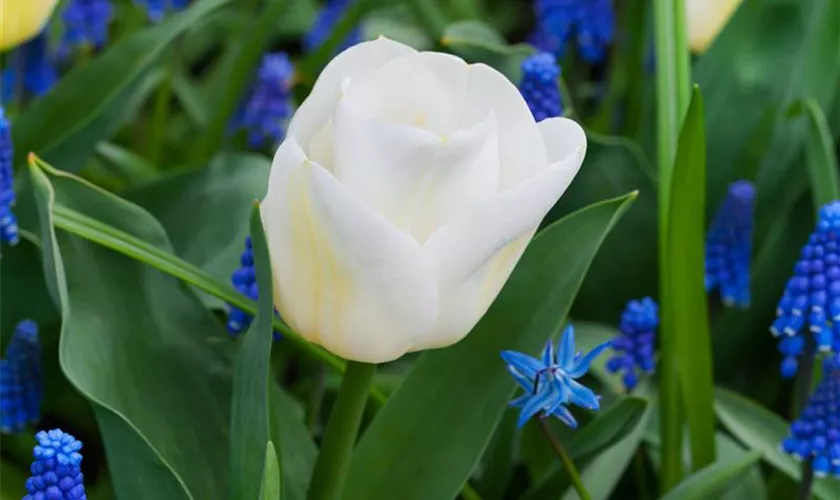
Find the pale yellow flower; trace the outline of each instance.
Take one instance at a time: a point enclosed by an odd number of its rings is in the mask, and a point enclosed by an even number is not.
[[[23,43],[37,35],[46,24],[58,0],[0,0],[0,51],[7,50]]]
[[[741,0],[686,0],[686,19],[691,50],[698,53],[704,52],[711,44],[722,29],[733,15]]]

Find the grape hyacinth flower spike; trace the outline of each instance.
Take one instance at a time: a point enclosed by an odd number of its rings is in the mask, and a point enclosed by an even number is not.
[[[239,292],[253,300],[259,300],[259,292],[255,272],[253,250],[251,236],[245,238],[245,248],[240,257],[240,267],[235,270],[231,277],[232,284]],[[248,329],[253,321],[253,317],[248,313],[234,306],[229,305],[226,327],[229,333],[233,336],[237,336]],[[280,339],[280,334],[274,331],[274,340]]]
[[[312,51],[319,47],[327,38],[330,34],[334,25],[342,16],[350,0],[326,0],[325,4],[319,11],[312,27],[305,35],[303,42],[306,51]],[[356,26],[342,42],[336,51],[340,52],[361,42],[361,30]]]
[[[541,50],[552,52],[559,57],[562,56],[568,42],[572,37],[576,41],[582,58],[591,63],[598,63],[604,59],[607,47],[613,42],[615,35],[615,15],[611,0],[535,0],[534,9],[536,20],[536,29],[530,41]]]
[[[781,450],[799,460],[811,459],[814,475],[818,477],[832,476],[840,480],[840,368],[836,360],[826,359],[824,363],[823,376],[800,416],[791,424],[788,437],[781,442]]]
[[[269,146],[275,146],[283,140],[285,135],[285,127],[292,114],[293,106],[291,92],[295,70],[286,53],[282,52],[264,54],[257,76],[257,80],[253,86],[243,106],[233,120],[232,127],[246,129],[248,136],[248,145],[254,149]]]
[[[14,188],[14,173],[13,169],[14,155],[10,124],[5,115],[4,109],[0,105],[0,242],[16,245],[19,241],[19,233],[16,215],[11,211],[16,199]]]
[[[548,118],[561,116],[563,112],[562,101],[558,83],[561,70],[554,55],[548,52],[539,52],[523,60],[522,68],[523,77],[520,86],[520,91],[536,121],[539,122]]]
[[[823,206],[818,215],[817,227],[801,250],[800,257],[794,267],[794,274],[788,281],[777,308],[777,317],[770,329],[774,337],[781,337],[778,347],[784,358],[780,367],[783,377],[792,377],[798,369],[798,357],[802,355],[808,343],[803,330],[812,332],[816,349],[821,352],[840,351],[840,201],[834,201]]]
[[[28,493],[22,500],[85,500],[86,496],[81,469],[82,456],[79,452],[82,447],[82,443],[71,435],[64,432],[59,429],[38,432],[35,437],[37,441],[33,454],[35,459],[30,468],[32,476],[26,481],[26,489]]]
[[[509,405],[521,408],[518,426],[522,426],[535,415],[545,418],[553,415],[572,428],[577,428],[577,423],[566,405],[571,403],[592,410],[599,410],[599,397],[592,391],[575,380],[586,374],[592,361],[610,346],[609,342],[599,345],[585,355],[575,352],[574,329],[572,325],[568,325],[556,347],[551,341],[547,343],[539,359],[514,351],[503,351],[501,356],[507,365],[508,370],[524,393],[512,401]]]
[[[750,305],[750,278],[755,199],[755,187],[750,181],[740,180],[730,185],[727,195],[712,224],[707,235],[705,261],[705,283],[707,291],[719,289],[724,305],[745,308]]]
[[[9,101],[15,93],[16,89],[20,88],[30,95],[37,97],[43,95],[54,85],[58,78],[53,58],[50,54],[46,31],[42,31],[39,35],[17,48],[11,53],[7,66],[2,75],[2,98],[3,102]]]
[[[142,6],[146,9],[149,21],[156,23],[163,20],[167,12],[167,10],[171,12],[176,12],[184,8],[189,2],[189,0],[135,0],[135,4]]]
[[[62,19],[64,23],[64,36],[60,54],[65,57],[69,55],[73,48],[85,46],[97,49],[101,47],[108,41],[108,29],[114,10],[110,0],[70,0],[62,15]]]
[[[12,434],[22,432],[29,425],[36,425],[40,420],[40,413],[43,396],[43,380],[41,362],[41,352],[37,326],[32,320],[24,320],[17,325],[6,349],[6,357],[0,361],[0,429],[3,433]]]
[[[633,300],[628,303],[621,317],[618,336],[612,340],[611,344],[614,354],[607,362],[606,367],[610,373],[616,373],[623,372],[622,380],[627,392],[631,391],[637,386],[639,378],[639,372],[649,375],[655,371],[654,348],[657,329],[659,325],[658,305],[652,298],[646,297],[640,300]]]

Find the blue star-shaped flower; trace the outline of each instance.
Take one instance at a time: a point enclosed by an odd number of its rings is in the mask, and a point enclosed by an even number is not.
[[[592,361],[610,346],[610,342],[603,343],[584,355],[580,352],[576,353],[574,343],[574,328],[568,324],[556,349],[550,340],[539,359],[514,351],[503,351],[501,355],[507,366],[508,370],[525,393],[510,402],[511,406],[522,408],[518,423],[521,428],[530,418],[540,413],[542,417],[555,416],[572,428],[577,428],[577,423],[566,405],[570,403],[592,410],[599,410],[599,397],[592,391],[575,380],[586,374]]]

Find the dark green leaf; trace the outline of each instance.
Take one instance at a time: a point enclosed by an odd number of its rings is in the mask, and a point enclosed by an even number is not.
[[[519,435],[517,427],[517,416],[515,412],[506,412],[496,429],[495,433],[485,453],[480,482],[477,489],[480,491],[482,500],[499,500],[503,499],[513,472],[516,457],[515,450]]]
[[[518,83],[521,78],[521,65],[525,58],[533,54],[535,50],[531,45],[523,44],[509,45],[503,37],[492,27],[479,21],[471,20],[456,22],[447,26],[440,43],[456,54],[471,62],[482,62],[494,67],[508,77],[513,83]]]
[[[636,195],[631,195],[597,204],[572,214],[539,234],[530,245],[499,296],[488,312],[465,340],[446,349],[425,352],[416,363],[413,370],[379,413],[363,436],[354,455],[345,494],[346,499],[421,499],[454,497],[475,466],[514,391],[514,383],[505,370],[499,355],[502,350],[511,349],[529,353],[538,351],[541,345],[560,329],[576,292],[604,237]]]
[[[687,478],[665,496],[661,500],[705,500],[719,497],[727,492],[732,483],[740,478],[750,470],[752,466],[760,460],[762,454],[753,451],[733,460],[724,460],[716,462],[698,471]]]
[[[274,480],[272,475],[277,477],[276,489],[279,493],[279,469],[273,473],[263,467],[272,466],[277,468],[277,457],[270,439],[269,406],[270,359],[273,336],[273,282],[267,245],[258,208],[254,206],[251,216],[250,227],[257,284],[261,291],[258,302],[258,310],[250,328],[244,337],[237,360],[234,378],[231,417],[231,482],[233,499],[247,500],[257,497],[261,488],[266,486],[263,478]],[[264,457],[254,452],[266,447],[267,442],[269,447]]]
[[[131,98],[143,78],[177,37],[211,13],[232,0],[204,0],[195,3],[185,11],[172,17],[160,25],[142,30],[120,41],[108,49],[102,56],[64,76],[48,94],[35,102],[16,120],[13,132],[17,162],[22,163],[30,151],[60,163],[65,170],[78,171],[93,151],[97,143],[111,134],[128,118],[125,111],[136,104]]]
[[[671,430],[681,435],[679,403],[681,399],[688,425],[692,457],[692,470],[700,470],[715,461],[712,358],[704,278],[705,260],[705,219],[706,147],[703,116],[703,100],[696,86],[680,135],[671,185],[671,200],[668,220],[665,274],[666,281],[665,296],[660,298],[662,319],[661,335],[662,343],[661,374],[663,379],[660,383],[664,389],[666,379],[677,375],[681,395],[668,393],[670,404],[666,407],[663,400],[663,429],[667,425],[677,426]],[[673,458],[668,449],[662,449],[666,461]]]
[[[287,500],[305,500],[309,482],[317,455],[317,449],[304,422],[304,415],[301,407],[275,383],[270,393],[272,408],[271,414],[272,418],[271,438],[273,442],[283,443],[279,451],[279,462],[282,466],[282,484],[284,494],[283,498]]]
[[[264,472],[260,487],[259,496],[260,500],[279,500],[281,493],[281,475],[276,452],[272,441],[267,441],[266,453],[263,466]]]
[[[806,136],[806,151],[812,196],[817,213],[823,205],[840,199],[840,178],[838,178],[838,163],[835,151],[835,145],[825,116],[819,104],[814,99],[806,99],[800,101],[796,101],[789,111],[790,115],[795,117],[804,114],[808,122],[808,132]]]

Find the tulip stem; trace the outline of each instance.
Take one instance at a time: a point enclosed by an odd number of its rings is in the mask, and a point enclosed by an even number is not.
[[[316,461],[307,496],[307,500],[338,500],[341,496],[347,475],[354,446],[363,415],[368,392],[375,372],[375,365],[350,361],[345,372],[336,402],[333,408],[324,433],[320,452]]]
[[[560,459],[571,481],[581,500],[591,500],[591,496],[585,487],[578,471],[573,462],[558,439],[551,430],[545,418],[538,418],[539,424],[549,443],[554,451]]]

